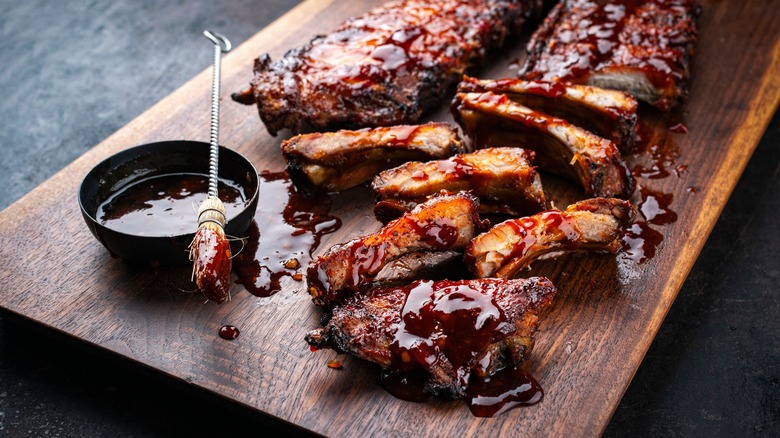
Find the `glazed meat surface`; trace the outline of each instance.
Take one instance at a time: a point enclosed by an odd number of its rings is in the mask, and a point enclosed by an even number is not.
[[[473,274],[478,277],[489,277],[512,278],[522,269],[528,266],[535,260],[543,256],[552,257],[564,252],[585,251],[602,251],[615,252],[619,249],[620,239],[626,227],[634,219],[635,211],[627,201],[616,199],[593,198],[570,205],[565,211],[551,210],[528,217],[508,220],[493,227],[473,240],[468,247],[465,254],[465,260]]]
[[[337,132],[302,134],[283,141],[281,145],[282,152],[288,163],[288,172],[298,187],[308,190],[316,188],[332,192],[345,190],[371,180],[380,171],[413,159],[434,159],[445,158],[465,151],[456,129],[447,123],[430,123],[421,125],[406,125],[355,130],[341,130]]]
[[[539,8],[540,0],[444,0],[433,2],[418,0],[400,0],[390,2],[359,17],[348,20],[333,33],[316,37],[304,46],[288,51],[282,59],[272,62],[267,53],[256,60],[251,88],[233,96],[235,100],[246,104],[256,103],[262,120],[272,136],[285,127],[295,133],[350,128],[416,123],[424,113],[438,105],[448,88],[456,84],[467,69],[479,65],[489,50],[500,46],[505,36],[516,32]]]
[[[480,93],[457,93],[452,106],[453,115],[476,148],[481,148],[510,145],[534,150],[540,168],[563,176],[581,184],[586,194],[590,196],[628,198],[634,190],[634,181],[616,145],[609,140],[573,125],[562,119],[536,111],[512,101],[507,95],[484,92]]]
[[[572,124],[585,129],[614,142],[624,154],[632,151],[636,129],[638,103],[632,95],[619,91],[583,85],[566,84],[561,82],[533,81],[514,79],[482,80],[466,76],[457,88],[459,92],[489,92],[506,95],[512,101],[540,112],[566,120]]]
[[[540,178],[532,164],[534,155],[533,151],[516,148],[488,148],[471,153],[457,155],[448,159],[425,162],[409,162],[397,167],[383,171],[373,179],[372,188],[378,202],[375,208],[375,214],[380,218],[393,218],[412,208],[432,195],[444,190],[454,192],[462,190],[468,190],[480,199],[480,213],[503,213],[517,215],[537,212],[545,209],[545,200]]]
[[[488,279],[453,281],[419,281],[403,287],[376,289],[354,295],[333,309],[330,319],[324,327],[308,333],[305,340],[315,348],[331,348],[339,352],[348,353],[378,364],[385,370],[403,373],[422,369],[426,374],[425,390],[435,395],[454,398],[464,397],[471,375],[487,377],[504,368],[519,365],[527,358],[534,346],[534,337],[538,324],[538,314],[551,305],[556,289],[547,278],[531,278],[526,280]]]
[[[374,234],[361,237],[333,247],[309,266],[307,273],[308,289],[316,305],[329,305],[353,291],[370,286],[373,279],[387,264],[409,254],[422,251],[434,251],[438,252],[463,250],[469,242],[477,233],[480,222],[478,216],[478,200],[468,193],[463,192],[453,195],[444,195],[432,198],[401,217],[391,222]]]
[[[528,44],[529,58],[518,74],[525,79],[560,81],[592,85],[626,91],[662,110],[669,110],[686,97],[691,63],[698,34],[696,20],[698,9],[693,0],[629,0],[617,1],[595,0],[563,0],[555,6]]]

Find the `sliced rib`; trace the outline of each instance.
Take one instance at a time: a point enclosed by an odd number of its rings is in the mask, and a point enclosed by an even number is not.
[[[619,91],[583,85],[564,84],[560,82],[530,81],[514,79],[482,80],[466,76],[457,88],[459,92],[490,92],[507,95],[511,100],[529,108],[566,120],[574,125],[581,127],[614,142],[624,154],[633,150],[637,119],[637,101],[632,95]]]
[[[510,145],[534,150],[540,168],[566,177],[580,183],[588,196],[614,197],[628,198],[633,191],[634,181],[616,145],[610,141],[569,123],[565,120],[536,111],[512,101],[507,95],[485,92],[481,93],[457,93],[452,106],[453,115],[477,148]]]
[[[454,192],[468,190],[480,199],[480,213],[502,213],[516,215],[534,213],[545,209],[545,199],[540,177],[532,165],[534,155],[533,151],[516,148],[487,148],[472,153],[460,154],[444,160],[423,162],[413,161],[382,172],[373,179],[372,188],[378,202],[374,213],[380,218],[394,218],[435,194],[443,190]]]
[[[341,191],[371,180],[379,172],[410,160],[445,158],[465,151],[456,129],[448,123],[429,123],[421,125],[408,125],[356,130],[344,130],[328,133],[315,133],[298,135],[282,142],[281,146],[282,152],[288,163],[288,172],[298,187],[309,190],[315,188],[327,191]]]
[[[476,234],[479,223],[478,212],[478,200],[468,193],[463,192],[453,195],[444,195],[432,198],[401,217],[391,222],[374,234],[358,238],[331,248],[310,265],[307,272],[308,289],[316,305],[329,305],[353,291],[369,286],[377,274],[389,263],[411,253],[423,251],[462,251]]]
[[[522,269],[527,267],[535,260],[545,255],[551,257],[564,252],[585,251],[600,251],[615,252],[619,249],[621,237],[626,227],[633,219],[635,215],[634,209],[627,201],[616,199],[594,198],[573,204],[564,211],[553,210],[522,218],[508,220],[493,227],[488,231],[476,237],[469,245],[465,254],[465,260],[469,268],[476,277],[491,277],[512,278]]]

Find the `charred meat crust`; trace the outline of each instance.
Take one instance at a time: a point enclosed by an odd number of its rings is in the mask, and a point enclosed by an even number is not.
[[[516,33],[527,20],[539,13],[541,0],[446,0],[435,2],[419,0],[391,1],[363,15],[346,21],[333,33],[317,36],[304,46],[290,50],[281,59],[272,62],[267,54],[256,59],[251,89],[260,117],[272,135],[285,128],[291,129],[293,133],[371,126],[386,126],[417,122],[424,113],[438,105],[448,89],[457,83],[466,69],[480,65],[488,51],[500,46],[506,35]],[[249,103],[249,90],[234,94],[234,99],[243,103]]]
[[[302,134],[281,142],[281,150],[288,163],[288,172],[297,186],[303,190],[310,191],[317,189],[332,192],[345,190],[370,180],[378,173],[383,170],[413,159],[436,159],[445,158],[465,151],[456,129],[448,123],[431,123],[420,125],[405,125],[355,130],[341,130],[337,132]]]
[[[624,154],[633,150],[636,131],[638,103],[632,95],[624,92],[583,85],[566,84],[561,82],[529,81],[514,79],[482,80],[466,76],[458,86],[458,92],[468,93],[475,92],[489,92],[506,95],[512,101],[540,112],[566,120],[573,124],[614,142]]]
[[[453,192],[468,190],[480,199],[480,213],[501,213],[515,215],[534,213],[545,209],[545,197],[539,176],[532,164],[535,152],[519,148],[487,148],[472,153],[460,154],[447,159],[424,162],[409,162],[397,167],[383,171],[374,178],[372,188],[378,203],[374,213],[380,220],[397,217],[414,207],[418,203],[424,202],[428,197],[443,190]]]
[[[482,148],[509,145],[531,149],[536,152],[536,159],[541,169],[561,175],[581,184],[587,196],[628,198],[634,191],[634,180],[617,147],[613,142],[573,125],[562,119],[539,112],[514,102],[505,95],[488,92],[478,93],[457,93],[452,105],[452,113],[476,148]]]
[[[550,306],[556,289],[547,278],[531,278],[526,280],[489,279],[450,281],[419,281],[403,287],[374,289],[353,295],[332,309],[330,318],[322,328],[309,332],[305,339],[314,348],[330,348],[342,353],[350,353],[362,359],[376,363],[386,370],[405,372],[422,369],[428,375],[424,390],[435,395],[453,398],[463,397],[471,374],[487,378],[503,368],[521,365],[534,347],[534,338],[538,325],[538,314]],[[437,311],[436,306],[446,307],[446,312]],[[467,307],[459,307],[464,303],[469,303]]]
[[[696,22],[700,9],[693,0],[650,0],[642,2],[634,0],[613,1],[593,0],[564,0],[557,4],[534,34],[528,45],[529,56],[518,74],[523,78],[533,80],[551,80],[592,85],[626,91],[662,110],[669,110],[687,97],[691,63],[698,34]]]
[[[376,233],[358,238],[332,247],[309,266],[307,273],[308,290],[315,304],[323,306],[332,304],[352,292],[370,286],[372,281],[385,265],[403,256],[420,251],[462,251],[477,233],[481,225],[478,215],[478,199],[465,192],[455,194],[448,194],[432,198],[396,220],[389,223]]]
[[[570,205],[565,211],[551,210],[528,217],[508,220],[495,226],[486,232],[478,236],[469,244],[464,257],[469,268],[476,277],[489,277],[512,278],[522,269],[528,266],[535,260],[543,256],[553,256],[563,252],[586,251],[602,251],[615,252],[619,249],[620,239],[626,227],[635,218],[635,211],[628,201],[616,199],[593,198]]]

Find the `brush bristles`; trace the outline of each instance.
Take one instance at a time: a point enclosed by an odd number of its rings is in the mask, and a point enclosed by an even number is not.
[[[231,265],[231,252],[229,243],[223,228],[225,221],[224,206],[218,198],[208,198],[201,206],[199,210],[199,226],[190,248],[190,258],[193,262],[193,276],[198,287],[203,292],[207,299],[219,304],[227,300],[229,296]]]

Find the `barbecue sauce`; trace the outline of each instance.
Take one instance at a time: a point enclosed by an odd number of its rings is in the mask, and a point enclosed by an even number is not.
[[[542,229],[545,234],[545,242],[556,241],[556,249],[565,250],[573,250],[578,248],[581,238],[581,234],[574,219],[568,216],[566,212],[551,210],[537,215],[506,221],[505,225],[513,229],[515,234],[521,236],[521,240],[513,246],[512,251],[505,259],[512,260],[523,258],[537,249],[538,231]]]
[[[96,215],[98,222],[110,229],[132,235],[145,236],[169,236],[193,233],[198,229],[197,205],[207,198],[208,186],[208,176],[201,174],[180,173],[155,176],[139,180],[114,194],[98,207]],[[225,207],[228,220],[242,211],[248,203],[243,189],[238,183],[220,178],[218,188],[219,196]]]
[[[663,193],[655,191],[645,187],[640,188],[641,200],[638,205],[639,211],[648,223],[659,225],[665,225],[673,223],[677,220],[677,214],[669,208],[674,196],[669,193]]]
[[[308,265],[313,251],[318,247],[322,236],[336,231],[341,225],[341,220],[334,216],[329,215],[330,205],[328,198],[313,198],[300,194],[285,172],[280,173],[261,173],[259,180],[259,203],[254,220],[247,231],[245,246],[234,259],[234,269],[238,276],[238,283],[242,284],[252,294],[259,297],[268,297],[280,291],[282,277],[290,277],[299,282],[301,278],[298,268]]]
[[[663,240],[663,234],[650,227],[646,221],[638,221],[629,226],[621,238],[621,252],[620,257],[624,260],[633,262],[635,264],[641,264],[647,262],[655,256],[657,249]]]
[[[467,390],[466,402],[473,415],[479,417],[492,417],[503,413],[513,408],[525,405],[531,405],[539,402],[543,397],[543,390],[536,380],[527,372],[520,367],[504,369],[487,379],[472,378],[471,383]]]
[[[221,338],[227,340],[234,340],[241,334],[238,328],[234,326],[230,325],[224,325],[219,329],[218,333]]]

